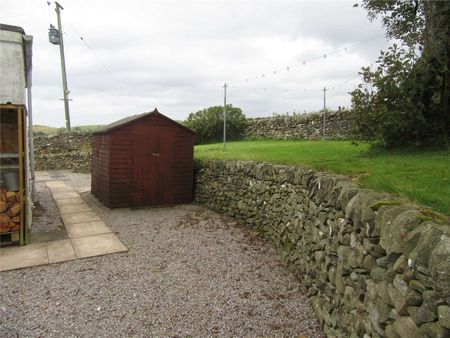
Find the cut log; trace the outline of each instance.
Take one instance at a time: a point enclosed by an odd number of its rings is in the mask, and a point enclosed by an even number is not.
[[[15,216],[11,218],[12,222],[16,223],[20,223],[20,216],[18,215],[16,216]]]
[[[2,186],[0,189],[0,196],[6,195],[7,190],[6,187]]]
[[[5,213],[1,213],[0,216],[0,232],[7,232],[9,231],[10,223],[12,222],[10,217]]]
[[[1,225],[0,228],[0,233],[4,233],[9,232],[9,224],[7,225]]]
[[[5,202],[4,200],[0,200],[0,212],[4,212],[8,209],[8,205],[5,199]]]
[[[14,232],[19,230],[20,228],[20,224],[16,223],[11,223],[13,224],[10,224],[8,231],[9,232]]]
[[[19,213],[21,209],[20,203],[16,202],[14,203],[8,207],[8,211],[7,212],[8,216],[13,217],[19,214]]]
[[[17,202],[17,197],[16,192],[9,191],[5,193],[7,194],[6,195],[7,201],[9,204]]]

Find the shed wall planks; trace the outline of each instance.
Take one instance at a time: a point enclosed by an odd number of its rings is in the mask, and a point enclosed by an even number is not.
[[[108,207],[134,207],[148,205],[167,205],[191,202],[193,197],[193,157],[194,135],[192,131],[156,111],[141,116],[135,119],[127,119],[124,124],[114,123],[114,127],[101,132],[94,133],[93,144],[92,193]]]

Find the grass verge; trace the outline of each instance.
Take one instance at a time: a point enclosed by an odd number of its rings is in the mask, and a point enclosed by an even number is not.
[[[257,140],[255,141],[244,141],[227,143],[227,151],[223,152],[223,144],[199,145],[195,147],[195,157],[202,159],[216,159],[266,161],[280,164],[301,165],[313,168],[320,171],[326,171],[349,176],[362,187],[383,191],[406,197],[416,203],[426,205],[446,214],[450,214],[450,150],[397,150],[393,151],[374,149],[368,144],[354,144],[350,141],[305,141]]]

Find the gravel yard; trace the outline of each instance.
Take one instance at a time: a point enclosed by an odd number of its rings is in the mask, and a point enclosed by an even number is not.
[[[152,336],[185,337],[191,336],[260,337],[282,336],[291,337],[323,337],[317,321],[298,282],[285,268],[276,250],[256,233],[199,205],[192,204],[167,208],[109,209],[100,204],[90,193],[81,193],[82,197],[129,248],[129,252],[1,273],[0,308],[0,337],[97,337]],[[36,228],[53,228],[43,224],[56,217],[51,195],[40,192],[39,197],[43,209],[36,219]],[[89,185],[90,175],[64,173],[74,187]]]
[[[55,203],[52,197],[50,189],[46,186],[44,182],[37,182],[36,185],[36,194],[37,202],[34,209],[33,214],[35,221],[30,229],[32,233],[41,232],[54,231],[63,229],[64,227]]]

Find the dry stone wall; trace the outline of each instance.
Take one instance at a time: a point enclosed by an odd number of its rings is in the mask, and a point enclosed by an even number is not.
[[[92,133],[82,133],[72,132],[46,136],[34,136],[36,170],[72,170],[76,172],[81,172],[90,173],[91,169],[92,153],[91,145]],[[251,118],[247,120],[248,122],[245,137],[251,139],[265,138],[270,139],[321,139],[323,136],[323,113],[311,113],[309,114],[286,116],[278,116],[267,118]],[[326,137],[333,139],[346,139],[351,137],[351,125],[348,110],[338,110],[332,111],[326,113]]]
[[[63,133],[55,135],[45,136],[34,136],[34,142],[35,166],[36,170],[71,170],[75,172],[90,173],[91,169],[92,153],[91,141],[93,136],[89,133],[72,133]]]
[[[266,163],[234,161],[206,161],[197,162],[196,177],[196,201],[214,210],[239,219],[245,224],[262,232],[279,247],[288,266],[300,279],[307,290],[310,302],[323,326],[324,331],[328,337],[392,337],[450,337],[450,226],[445,216],[433,213],[392,196],[356,187],[344,177],[334,176],[297,167],[279,166]]]
[[[249,118],[245,135],[246,138],[255,139],[263,138],[270,139],[306,139],[313,140],[323,138],[323,114],[318,112],[309,114],[278,116],[263,118]],[[350,112],[346,110],[338,110],[336,111],[330,111],[326,113],[325,134],[327,138],[334,139],[347,139],[351,137],[351,131]]]

